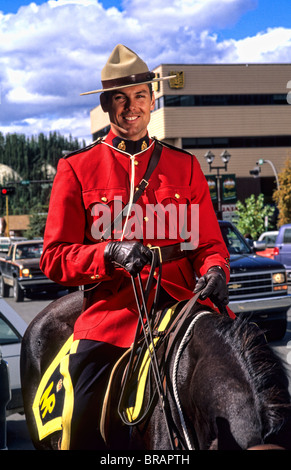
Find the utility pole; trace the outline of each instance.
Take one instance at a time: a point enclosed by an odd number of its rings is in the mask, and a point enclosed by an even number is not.
[[[1,188],[1,193],[4,197],[5,195],[6,202],[5,200],[6,206],[6,225],[7,235],[9,238],[9,199],[9,195],[13,195],[15,192],[15,188],[10,186],[6,186]]]

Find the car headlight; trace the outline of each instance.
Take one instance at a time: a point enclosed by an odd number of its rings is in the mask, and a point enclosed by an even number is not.
[[[23,277],[29,277],[30,275],[30,270],[27,268],[23,268],[21,271],[22,278]]]
[[[272,278],[273,284],[281,284],[286,282],[286,274],[282,272],[280,272],[272,274]]]
[[[287,291],[288,289],[288,287],[286,279],[286,273],[282,272],[280,272],[272,274],[273,287],[273,291]]]

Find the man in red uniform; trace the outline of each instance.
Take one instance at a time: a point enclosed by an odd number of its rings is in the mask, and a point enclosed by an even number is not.
[[[229,277],[228,255],[213,208],[206,180],[195,157],[179,149],[163,146],[159,160],[149,179],[148,184],[136,203],[133,202],[136,189],[143,179],[156,147],[155,141],[148,136],[147,128],[155,102],[151,87],[153,81],[170,79],[170,77],[156,79],[145,63],[132,51],[121,44],[114,48],[101,74],[103,89],[87,93],[102,93],[100,101],[104,111],[109,113],[111,129],[106,138],[60,160],[52,191],[41,262],[41,267],[45,274],[56,282],[68,286],[85,285],[86,307],[75,323],[74,340],[67,373],[67,383],[71,384],[75,406],[67,406],[64,418],[62,449],[87,449],[102,448],[102,440],[97,429],[99,416],[96,404],[101,398],[113,364],[133,342],[138,320],[138,312],[130,278],[139,273],[144,284],[149,273],[153,247],[159,246],[162,259],[161,304],[167,300],[177,301],[191,299],[194,288],[201,291],[200,299],[209,299],[216,305],[228,304],[227,284]],[[123,207],[129,204],[129,211],[122,226],[112,226],[109,237],[104,237],[105,219],[110,223],[116,216],[116,207]],[[195,288],[196,275],[200,278]],[[188,238],[185,242],[185,225]],[[192,211],[193,207],[198,207],[198,212]]]

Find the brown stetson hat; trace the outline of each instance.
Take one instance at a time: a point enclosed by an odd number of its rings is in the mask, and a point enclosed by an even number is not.
[[[156,73],[150,72],[144,61],[135,53],[124,45],[118,44],[112,52],[106,64],[101,72],[101,79],[103,87],[104,88],[82,93],[80,95],[85,95],[109,91],[145,83],[151,83],[174,78],[175,75],[164,77],[154,78]]]

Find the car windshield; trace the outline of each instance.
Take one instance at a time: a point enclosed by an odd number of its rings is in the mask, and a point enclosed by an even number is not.
[[[43,250],[43,244],[41,243],[37,243],[33,244],[29,244],[19,245],[16,250],[15,258],[18,259],[23,259],[40,258],[41,255]]]
[[[5,345],[9,344],[18,343],[20,342],[20,339],[17,334],[13,329],[2,316],[0,311],[0,345]]]
[[[220,227],[225,242],[230,255],[233,254],[248,254],[252,253],[252,251],[248,244],[236,229],[228,225],[223,225]]]
[[[263,238],[259,241],[265,242],[267,247],[274,247],[276,241],[277,235],[275,234],[273,235],[269,234],[262,237]]]

